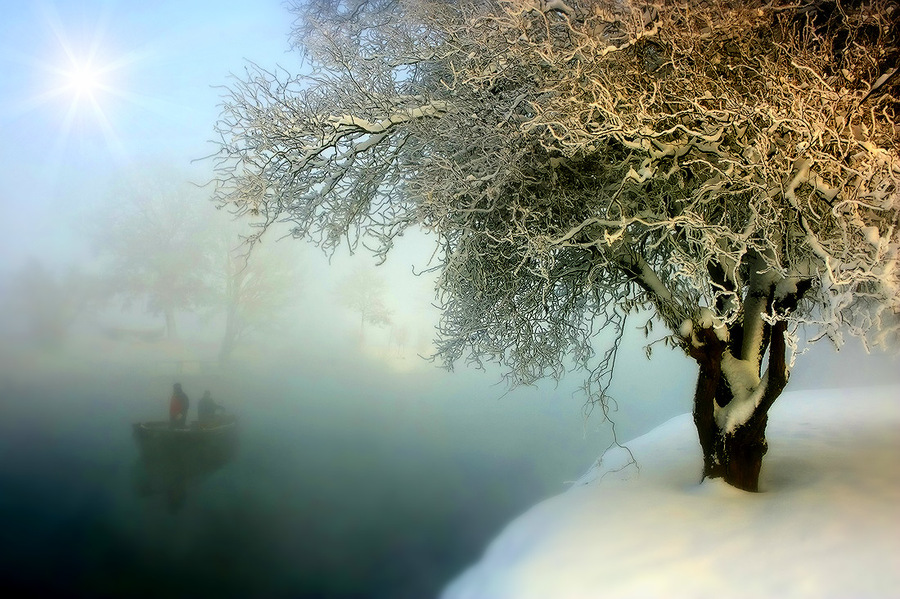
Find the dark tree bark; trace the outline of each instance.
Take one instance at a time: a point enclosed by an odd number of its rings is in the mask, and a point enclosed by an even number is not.
[[[723,477],[728,484],[743,490],[751,492],[758,492],[763,457],[767,451],[767,444],[765,436],[765,429],[767,422],[767,414],[763,412],[757,412],[751,417],[751,421],[739,427],[734,432],[722,434],[720,430],[723,457],[725,461],[725,467]]]
[[[729,351],[728,344],[720,340],[712,329],[701,329],[698,334],[700,345],[688,348],[689,353],[700,365],[694,399],[693,416],[703,455],[703,478],[723,478],[725,482],[740,489],[757,493],[763,458],[767,451],[767,443],[765,434],[769,409],[780,395],[787,383],[785,331],[787,323],[780,321],[772,327],[768,334],[770,340],[767,382],[763,395],[752,416],[744,423],[731,431],[722,430],[715,419],[715,407],[726,407],[733,399],[721,366],[724,352]]]
[[[725,350],[724,344],[719,341],[711,329],[702,329],[699,334],[703,346],[699,348],[689,347],[690,354],[699,364],[698,379],[694,397],[693,416],[703,456],[703,478],[718,478],[724,476],[724,465],[720,459],[718,448],[720,437],[714,414],[714,408],[719,388],[723,385],[721,366],[722,354]]]

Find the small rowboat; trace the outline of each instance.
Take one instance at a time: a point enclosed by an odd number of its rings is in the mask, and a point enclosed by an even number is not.
[[[189,427],[174,427],[167,421],[148,421],[133,424],[133,433],[140,451],[140,456],[135,473],[135,489],[141,495],[166,494],[172,509],[179,509],[184,500],[188,483],[206,477],[232,461],[236,455],[238,444],[238,429],[236,419],[232,416],[223,416],[202,425],[195,421]]]
[[[235,416],[220,416],[207,423],[192,422],[188,427],[177,427],[166,421],[147,421],[133,424],[133,433],[143,456],[155,457],[185,453],[211,457],[216,456],[230,457],[236,447],[238,427]]]

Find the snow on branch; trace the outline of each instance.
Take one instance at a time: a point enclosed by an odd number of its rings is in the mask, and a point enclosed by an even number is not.
[[[340,131],[351,131],[360,130],[367,133],[376,134],[381,134],[400,124],[427,117],[436,117],[448,111],[448,102],[436,101],[424,105],[406,109],[392,114],[386,118],[373,122],[361,117],[352,115],[344,115],[337,117],[329,117],[329,122],[334,128]],[[369,146],[360,146],[358,151],[365,152]]]
[[[900,14],[897,0],[873,0],[825,14],[818,5],[777,2],[722,3],[694,1],[653,5],[625,0],[526,0],[435,2],[404,0],[340,3],[316,0],[319,15],[304,22],[311,75],[291,79],[254,71],[225,98],[221,122],[221,197],[293,224],[295,233],[330,247],[363,239],[383,258],[406,227],[422,226],[441,239],[439,298],[444,311],[438,348],[449,363],[464,356],[509,363],[518,381],[565,371],[567,360],[590,361],[598,331],[622,326],[619,311],[654,309],[684,348],[701,329],[728,339],[732,359],[755,366],[761,380],[736,394],[753,395],[766,380],[759,373],[775,325],[805,323],[834,338],[847,331],[884,345],[895,343],[900,331],[900,112],[896,77],[878,78],[889,71],[878,40],[895,26],[886,15]],[[254,182],[252,196],[234,192],[246,180]],[[704,328],[703,309],[713,314],[717,329]]]

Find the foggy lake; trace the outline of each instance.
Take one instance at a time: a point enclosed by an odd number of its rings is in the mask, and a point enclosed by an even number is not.
[[[361,359],[355,364],[338,363],[327,354],[318,359],[307,356],[295,364],[176,375],[192,401],[192,415],[201,391],[208,389],[239,421],[239,443],[234,457],[222,467],[185,481],[179,498],[164,487],[148,488],[131,427],[134,421],[165,419],[173,374],[115,367],[60,372],[32,380],[8,371],[0,381],[4,417],[0,421],[0,566],[5,587],[63,595],[120,596],[429,597],[474,560],[508,521],[542,499],[565,490],[610,443],[610,432],[595,419],[581,419],[582,398],[564,385],[522,389],[506,394],[493,375],[470,371],[448,373],[431,367],[400,375]],[[623,407],[617,418],[624,440],[683,409],[687,399],[671,396],[667,402],[652,398]],[[645,377],[621,388],[648,395],[657,381]],[[829,380],[810,368],[799,370],[800,386]],[[690,390],[685,380],[672,379],[671,393]]]
[[[450,373],[414,355],[403,371],[365,350],[353,335],[335,335],[341,326],[309,309],[297,320],[308,333],[293,345],[221,368],[215,363],[125,359],[137,348],[165,347],[166,343],[114,342],[102,351],[84,339],[72,338],[70,351],[56,354],[4,348],[0,392],[3,414],[0,424],[0,576],[7,588],[67,596],[431,597],[475,560],[509,521],[543,499],[565,491],[612,442],[611,430],[596,411],[585,421],[577,371],[560,382],[507,390],[495,368],[484,372],[463,366]],[[238,420],[237,446],[226,462],[187,476],[175,476],[143,462],[131,428],[135,422],[167,419],[172,383],[181,382],[191,401],[191,420],[205,389]],[[620,402],[613,416],[620,441],[627,441],[676,414],[688,411],[694,373],[674,351],[655,354],[652,364],[642,356],[643,336],[635,333],[622,346],[619,376],[611,391]],[[888,358],[860,358],[858,351],[840,356],[824,349],[799,361],[793,388],[862,384],[893,376]],[[377,332],[369,332],[368,343],[376,344]]]
[[[167,488],[141,489],[142,466],[130,425],[138,420],[164,419],[171,378],[122,372],[59,375],[26,385],[4,380],[4,417],[0,427],[0,523],[8,540],[1,545],[5,584],[55,594],[194,596],[429,597],[476,557],[507,521],[544,497],[562,491],[597,455],[606,440],[601,432],[582,434],[578,400],[563,395],[554,403],[522,396],[463,398],[453,396],[463,385],[446,383],[455,375],[391,377],[364,365],[343,377],[313,372],[302,366],[280,378],[258,374],[183,374],[179,379],[194,403],[205,388],[239,418],[239,444],[234,458],[219,469],[185,481],[179,498]]]

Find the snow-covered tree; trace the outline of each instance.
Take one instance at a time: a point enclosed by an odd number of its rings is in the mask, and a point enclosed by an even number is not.
[[[229,90],[221,116],[220,198],[272,221],[293,220],[294,233],[332,249],[343,241],[387,255],[397,234],[420,225],[441,239],[439,297],[443,311],[437,348],[448,366],[459,359],[503,361],[516,383],[563,374],[571,360],[587,368],[593,401],[604,402],[626,316],[649,308],[668,330],[666,338],[700,364],[693,409],[707,477],[722,477],[736,487],[755,491],[764,452],[767,412],[788,381],[792,342],[799,325],[838,341],[847,331],[880,346],[894,342],[900,321],[900,108],[897,70],[900,11],[897,0],[754,0],[737,2],[606,0],[311,0],[296,3],[295,41],[308,59],[302,75],[253,68]]]

